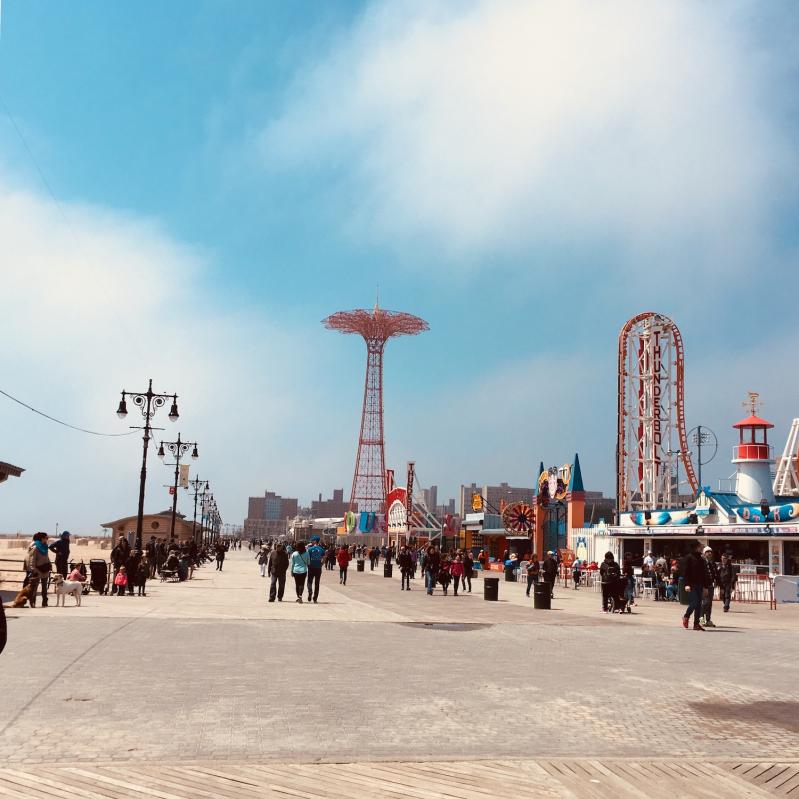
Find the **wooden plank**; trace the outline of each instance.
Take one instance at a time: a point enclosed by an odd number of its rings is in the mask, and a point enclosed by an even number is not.
[[[52,799],[54,790],[60,793],[75,792],[76,788],[80,789],[81,795],[89,799],[109,799],[109,794],[95,791],[96,786],[90,783],[85,785],[80,781],[73,782],[68,776],[55,769],[48,769],[45,773],[40,767],[36,767],[35,772],[24,768],[7,770],[5,774],[13,776],[17,783],[26,786],[28,793],[28,797],[35,797],[40,796]],[[57,779],[61,776],[62,780]]]
[[[132,767],[120,767],[115,769],[116,774],[142,786],[153,788],[163,788],[185,799],[199,799],[203,797],[210,799],[218,799],[219,792],[209,788],[209,781],[201,777],[195,777],[191,769],[165,768],[143,770]],[[252,790],[240,791],[228,791],[228,799],[245,799],[252,796]]]
[[[788,795],[795,791],[799,788],[799,769],[796,769],[788,779],[772,789],[776,792],[783,795]]]
[[[92,778],[101,783],[103,788],[107,790],[116,790],[122,799],[128,799],[132,796],[140,796],[155,797],[155,799],[185,799],[174,794],[158,789],[134,784],[125,780],[121,780],[100,769],[92,771],[79,767],[68,767],[67,772],[77,777]]]

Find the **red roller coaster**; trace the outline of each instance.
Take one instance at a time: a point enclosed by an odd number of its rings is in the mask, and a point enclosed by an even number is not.
[[[698,489],[687,441],[684,406],[684,354],[682,337],[675,323],[665,315],[646,311],[629,320],[622,329],[619,337],[618,364],[617,505],[619,512],[648,510],[675,507],[679,491],[678,466],[682,461],[688,483],[694,492]]]

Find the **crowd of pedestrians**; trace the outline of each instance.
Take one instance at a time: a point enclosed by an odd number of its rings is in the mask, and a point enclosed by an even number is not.
[[[181,581],[191,579],[195,568],[212,559],[209,549],[192,541],[170,541],[152,537],[143,549],[132,547],[126,536],[120,535],[109,556],[110,574],[104,561],[99,561],[103,571],[98,579],[93,571],[90,580],[84,560],[71,561],[71,533],[65,530],[52,544],[46,531],[34,534],[23,561],[24,576],[22,587],[30,607],[36,607],[40,595],[42,607],[47,607],[49,603],[48,591],[53,574],[60,574],[66,581],[84,583],[87,592],[90,585],[96,592],[119,596],[146,596],[146,583],[158,575],[170,575]],[[230,544],[219,542],[215,550],[226,549]],[[93,570],[97,561],[91,561]]]

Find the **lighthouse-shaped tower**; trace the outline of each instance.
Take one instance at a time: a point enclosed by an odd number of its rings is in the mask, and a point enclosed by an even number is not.
[[[775,426],[757,415],[758,405],[756,393],[750,392],[749,401],[744,405],[750,409],[750,415],[732,426],[739,431],[739,443],[734,446],[732,462],[736,465],[736,492],[740,499],[748,503],[757,504],[764,500],[770,505],[775,502],[771,472],[774,461],[772,449],[767,440],[767,430]]]

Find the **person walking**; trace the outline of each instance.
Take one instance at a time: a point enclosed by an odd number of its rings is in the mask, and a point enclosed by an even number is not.
[[[262,545],[257,556],[260,569],[260,573],[262,577],[266,577],[266,570],[267,564],[269,557],[269,551],[266,545]]]
[[[621,569],[616,561],[612,552],[608,551],[599,569],[601,582],[602,596],[602,612],[608,612],[608,606],[614,590],[618,587],[621,576]]]
[[[457,554],[454,561],[450,564],[450,574],[452,575],[453,583],[453,589],[454,597],[458,595],[459,584],[464,580],[464,568],[462,556],[461,554]]]
[[[323,561],[325,554],[325,549],[321,546],[318,537],[311,540],[313,541],[307,551],[309,558],[307,592],[307,597],[309,602],[317,603],[323,566]]]
[[[724,553],[721,560],[721,564],[718,571],[718,577],[720,588],[721,597],[724,612],[729,612],[733,592],[737,582],[737,569],[734,565],[731,557],[729,553]]]
[[[580,558],[576,558],[572,565],[572,574],[574,589],[578,591],[583,566],[583,562]]]
[[[718,565],[715,563],[713,549],[707,545],[703,550],[703,557],[706,563],[710,580],[707,589],[703,596],[702,611],[702,622],[705,627],[716,627],[711,619],[715,587],[719,582]]]
[[[68,566],[70,550],[70,531],[63,531],[59,539],[49,546],[49,550],[55,554],[55,571],[66,578],[68,573]]]
[[[527,579],[526,596],[529,598],[532,586],[538,584],[540,577],[541,566],[538,558],[537,553],[533,553],[527,567]]]
[[[351,557],[348,549],[346,546],[342,545],[339,550],[336,557],[339,568],[340,576],[340,584],[346,585],[348,568]]]
[[[401,575],[401,590],[410,590],[410,582],[414,568],[412,556],[405,545],[403,546],[397,558],[397,563],[400,569]]]
[[[448,592],[448,588],[451,580],[451,563],[448,559],[447,555],[443,554],[440,560],[437,578],[442,587],[444,596],[447,596]]]
[[[441,557],[435,545],[430,545],[427,550],[424,563],[425,587],[428,595],[433,595],[434,589],[438,579],[439,569],[441,562]]]
[[[225,544],[221,542],[218,542],[215,547],[216,563],[216,570],[222,570],[226,554],[227,548]]]
[[[685,559],[683,568],[684,590],[690,595],[688,607],[682,618],[683,627],[688,628],[691,613],[694,617],[693,626],[694,631],[705,631],[700,622],[700,617],[705,590],[711,581],[706,561],[700,553],[701,542],[694,540],[691,544],[691,552]]]
[[[468,586],[468,593],[471,593],[472,589],[472,585],[471,583],[474,572],[474,563],[471,552],[469,550],[465,550],[463,556],[464,573],[462,578],[463,582],[464,590],[467,590],[467,584]]]
[[[294,579],[297,597],[296,602],[302,605],[303,599],[302,599],[310,561],[310,557],[308,553],[304,542],[297,542],[296,546],[290,557],[290,570]]]
[[[38,532],[33,535],[32,542],[28,548],[24,562],[24,567],[27,573],[22,586],[32,585],[29,596],[30,607],[36,607],[36,596],[39,585],[41,582],[42,607],[48,607],[48,596],[47,591],[52,565],[49,557],[48,536],[45,532]]]
[[[269,602],[274,602],[276,598],[282,603],[285,588],[286,574],[289,564],[289,558],[282,543],[276,543],[270,554],[267,566],[267,572],[270,577]]]
[[[542,567],[544,583],[545,582],[549,585],[551,599],[554,599],[554,585],[557,578],[558,568],[558,564],[552,551],[548,551]]]

